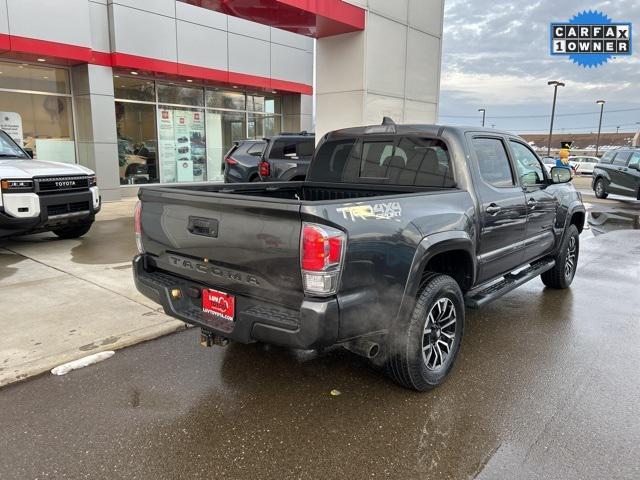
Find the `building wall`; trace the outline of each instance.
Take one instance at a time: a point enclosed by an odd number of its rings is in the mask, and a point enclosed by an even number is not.
[[[229,81],[252,86],[263,86],[261,79],[266,79],[312,85],[313,59],[313,39],[202,8],[174,0],[108,0],[107,4],[110,30],[111,50],[120,54],[137,56],[165,62],[163,68],[174,69],[174,73],[189,74],[189,67],[214,71],[229,72]],[[213,77],[216,72],[209,72]]]
[[[95,170],[105,200],[120,198],[117,156],[117,141],[114,107],[113,72],[135,70],[142,75],[169,77],[179,82],[193,79],[247,89],[274,91],[283,94],[283,124],[289,130],[311,130],[313,124],[312,99],[314,39],[174,0],[0,0],[0,53],[5,58],[36,63],[40,57],[50,64],[71,66],[77,161]]]
[[[317,82],[316,86],[317,104],[317,138],[328,131],[351,126],[380,123],[383,116],[389,116],[399,123],[433,123],[437,117],[441,55],[443,0],[353,0],[349,2],[367,9],[365,31],[345,34],[317,40]]]

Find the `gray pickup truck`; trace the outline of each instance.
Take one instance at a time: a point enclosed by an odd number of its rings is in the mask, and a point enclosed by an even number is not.
[[[580,195],[570,183],[570,172],[563,168],[547,170],[522,138],[497,130],[429,125],[397,125],[386,118],[382,125],[333,131],[320,139],[305,182],[216,185],[209,184],[146,186],[140,190],[135,219],[139,253],[133,260],[135,283],[141,292],[163,306],[167,314],[202,328],[201,340],[205,345],[256,341],[305,349],[323,348],[337,344],[386,366],[387,373],[400,385],[420,391],[439,385],[450,371],[460,347],[464,329],[465,307],[478,308],[537,276],[550,288],[568,288],[575,274],[585,213]]]

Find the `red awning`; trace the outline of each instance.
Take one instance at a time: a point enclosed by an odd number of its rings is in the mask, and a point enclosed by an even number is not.
[[[248,20],[312,37],[317,38],[364,30],[365,26],[365,10],[342,0],[182,0],[191,4]]]

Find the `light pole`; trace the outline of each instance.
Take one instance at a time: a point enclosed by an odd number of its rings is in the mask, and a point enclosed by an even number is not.
[[[597,100],[595,104],[599,104],[601,108],[600,112],[599,123],[597,138],[596,147],[596,152],[595,154],[597,158],[597,156],[599,151],[599,147],[601,131],[602,122],[604,105],[606,104],[605,100]]]
[[[548,86],[554,86],[554,92],[551,117],[548,143],[547,156],[550,156],[550,153],[552,137],[554,121],[558,87],[563,87],[566,85],[562,82],[558,81],[548,81]]]
[[[486,110],[487,109],[481,108],[477,110],[479,111],[477,112],[482,112],[482,124],[483,128],[485,126]]]
[[[619,134],[619,131],[621,127],[619,126],[617,126],[616,129],[616,134]]]

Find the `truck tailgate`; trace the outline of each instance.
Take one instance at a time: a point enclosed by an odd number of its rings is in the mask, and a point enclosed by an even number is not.
[[[228,293],[260,298],[287,306],[298,307],[303,298],[299,253],[301,222],[299,201],[278,199],[254,199],[232,194],[193,192],[172,188],[142,188],[140,195],[142,203],[142,244],[157,268],[194,280]]]

